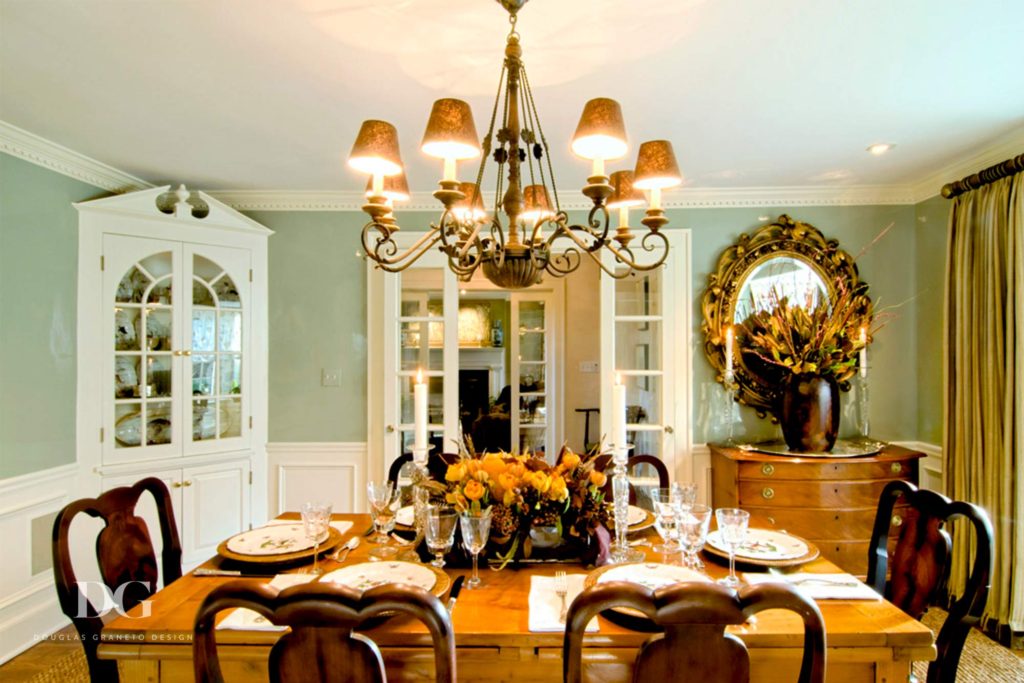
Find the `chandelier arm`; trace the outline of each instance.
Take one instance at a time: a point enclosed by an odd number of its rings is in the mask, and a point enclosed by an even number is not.
[[[605,245],[608,250],[615,255],[617,261],[636,271],[651,271],[661,266],[665,261],[669,253],[669,244],[668,237],[661,232],[651,231],[644,235],[639,243],[645,252],[653,252],[660,247],[662,249],[661,254],[654,262],[647,264],[641,264],[634,259],[632,250],[627,247],[618,248],[611,242]],[[656,240],[659,244],[653,244]]]
[[[550,257],[544,267],[545,271],[556,277],[563,277],[573,272],[579,268],[582,262],[582,258],[578,249],[574,247],[570,247],[560,253],[550,252]]]
[[[388,272],[400,272],[417,260],[441,239],[440,230],[431,224],[431,228],[411,246],[401,253],[393,239],[393,231],[378,223],[371,221],[364,226],[362,233],[362,241],[365,254],[376,263],[377,267]],[[381,236],[376,239],[376,244],[371,248],[369,244],[371,229],[380,232]]]

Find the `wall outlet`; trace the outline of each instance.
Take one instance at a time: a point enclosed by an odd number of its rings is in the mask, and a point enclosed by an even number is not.
[[[322,369],[321,381],[322,387],[340,387],[340,380],[341,372],[338,370],[334,370]]]
[[[579,372],[584,373],[599,373],[599,363],[596,361],[581,361],[579,364]]]

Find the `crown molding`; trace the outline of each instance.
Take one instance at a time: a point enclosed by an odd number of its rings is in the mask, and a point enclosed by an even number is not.
[[[808,187],[681,188],[664,199],[663,205],[665,209],[828,206],[915,204],[910,186],[888,186]],[[365,196],[357,191],[275,191],[227,190],[210,192],[212,196],[238,210],[247,211],[359,211],[365,202]],[[438,211],[441,204],[428,192],[413,192],[410,201],[397,206],[399,211]],[[593,205],[585,198],[581,197],[560,203],[564,210],[589,210]]]
[[[913,203],[919,203],[940,194],[942,186],[992,166],[1024,152],[1024,126],[1020,126],[995,144],[984,148],[968,158],[963,158],[944,167],[926,176],[911,186],[911,195],[914,199]]]
[[[120,193],[153,187],[152,184],[122,171],[6,122],[0,120],[0,151],[110,192]]]

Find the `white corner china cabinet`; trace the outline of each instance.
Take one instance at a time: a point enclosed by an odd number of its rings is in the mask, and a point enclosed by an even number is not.
[[[79,214],[78,360],[77,421],[78,455],[84,487],[93,494],[152,475],[164,480],[171,492],[183,548],[183,563],[192,565],[214,553],[218,542],[266,517],[266,496],[252,492],[266,492],[267,358],[267,239],[272,231],[201,192],[191,193],[182,186],[176,191],[163,187],[76,204]]]

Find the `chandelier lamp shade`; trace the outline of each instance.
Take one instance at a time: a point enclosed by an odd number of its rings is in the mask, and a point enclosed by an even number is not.
[[[364,209],[371,219],[362,230],[363,251],[378,267],[389,272],[401,272],[434,247],[446,255],[449,268],[465,282],[478,271],[499,287],[518,290],[539,283],[545,273],[558,278],[573,273],[587,256],[612,277],[621,278],[660,267],[668,255],[668,240],[660,230],[668,221],[662,208],[662,191],[681,184],[682,179],[671,143],[663,139],[641,143],[634,169],[606,174],[606,163],[627,158],[629,147],[621,106],[613,99],[599,97],[586,102],[570,145],[574,155],[591,162],[591,172],[581,192],[592,204],[585,222],[571,225],[567,212],[561,208],[549,150],[524,64],[516,26],[517,14],[527,0],[497,0],[508,11],[511,26],[489,126],[482,140],[478,135],[470,106],[462,100],[446,98],[434,102],[421,143],[421,152],[442,161],[442,176],[434,196],[443,207],[440,215],[411,246],[401,251],[393,238],[400,229],[393,212],[395,202],[408,200],[409,193],[394,125],[381,120],[363,121],[348,160],[349,167],[368,176]],[[480,158],[475,181],[459,181],[458,162]],[[484,178],[489,162],[497,166],[492,201],[486,208]],[[629,225],[629,208],[647,205],[640,236]],[[609,209],[619,210],[618,226],[612,231]]]

